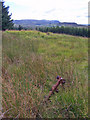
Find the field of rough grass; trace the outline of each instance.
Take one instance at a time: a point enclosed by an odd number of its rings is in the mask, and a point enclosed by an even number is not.
[[[68,35],[62,34],[44,33],[36,31],[7,31],[3,32],[3,39],[2,41],[3,51],[2,78],[3,78],[2,83],[2,104],[3,112],[6,112],[4,116],[4,117],[9,118],[65,118],[86,118],[88,115],[88,39],[83,37],[79,37]],[[66,79],[65,88],[65,89],[59,86],[58,89],[59,89],[59,93],[55,93],[55,94],[51,96],[50,101],[43,105],[42,103],[44,99],[49,93],[49,91],[53,85],[57,82],[56,77],[58,75],[59,75]]]

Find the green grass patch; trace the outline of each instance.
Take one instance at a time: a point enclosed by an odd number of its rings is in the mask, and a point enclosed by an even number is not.
[[[78,37],[62,34],[57,34],[49,33],[49,36],[45,33],[40,32],[36,31],[7,31],[3,32],[3,42],[2,40],[3,48],[3,71],[2,75],[3,79],[3,110],[4,112],[11,108],[14,109],[9,111],[9,112],[5,114],[6,118],[14,118],[18,115],[18,118],[36,118],[37,114],[42,118],[84,118],[88,117],[88,39],[83,37]],[[50,99],[51,101],[44,105],[43,106],[42,102],[44,99],[44,97],[48,95],[51,88],[57,81],[56,78],[57,75],[61,75],[62,77],[66,79],[65,90],[61,87],[60,86],[58,87],[59,91],[59,93],[55,93]]]

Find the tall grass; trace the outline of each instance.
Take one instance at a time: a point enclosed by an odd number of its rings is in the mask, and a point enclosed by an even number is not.
[[[38,117],[43,118],[78,118],[82,117],[84,118],[88,116],[88,62],[87,58],[88,44],[87,46],[88,41],[87,38],[70,36],[71,35],[54,34],[50,33],[48,34],[36,31],[7,31],[3,33],[3,67],[2,69],[3,87],[2,91],[3,95],[3,102],[2,100],[3,106],[3,112],[9,110],[9,111],[5,113],[4,117],[11,118],[34,118]],[[46,105],[45,103],[43,106],[43,103],[44,97],[48,95],[52,85],[56,83],[56,77],[57,75],[61,75],[62,77],[66,79],[65,89],[59,87],[59,93],[56,93],[50,98],[51,102],[49,100]],[[8,109],[12,108],[12,110]]]

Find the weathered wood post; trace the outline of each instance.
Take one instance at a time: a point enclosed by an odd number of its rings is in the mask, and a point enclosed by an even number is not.
[[[49,99],[54,92],[56,91],[57,92],[58,91],[57,88],[60,84],[63,88],[63,86],[65,83],[65,79],[61,78],[63,77],[57,76],[57,80],[58,80],[56,84],[54,85],[53,86],[50,92],[49,93],[48,97],[45,99],[45,103],[48,99],[49,101]]]

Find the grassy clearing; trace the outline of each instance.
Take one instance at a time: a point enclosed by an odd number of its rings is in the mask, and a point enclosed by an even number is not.
[[[38,117],[47,118],[77,118],[84,117],[84,118],[88,116],[88,40],[87,38],[71,36],[70,35],[58,34],[54,34],[50,33],[48,34],[36,31],[7,31],[3,33],[3,66],[2,70],[3,74],[3,112],[9,110],[5,115],[6,117],[21,118],[34,118]],[[56,77],[57,75],[61,75],[62,77],[66,79],[65,90],[62,89],[64,88],[59,87],[59,94],[55,93],[50,99],[52,100],[43,106],[42,102],[43,100],[45,95],[48,95],[50,89],[55,82],[56,84]],[[12,108],[12,110],[8,109]]]

